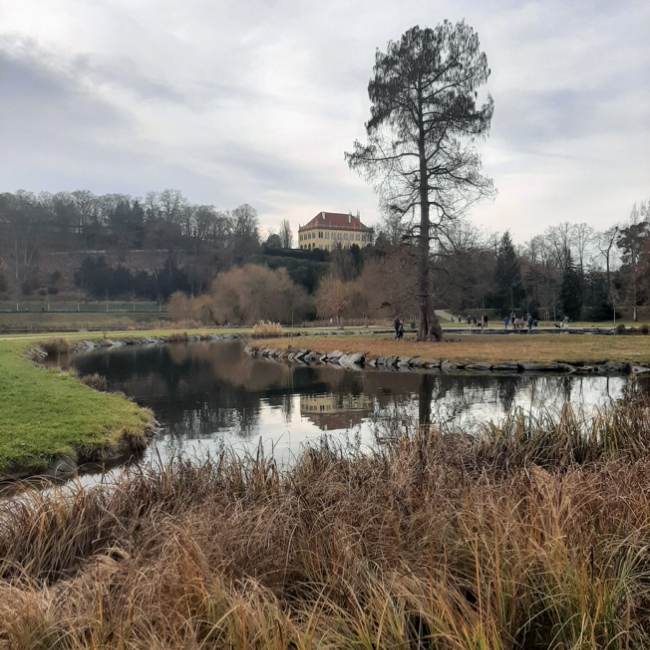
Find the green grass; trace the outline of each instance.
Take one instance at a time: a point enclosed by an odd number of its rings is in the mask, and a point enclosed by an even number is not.
[[[6,475],[21,473],[35,473],[45,468],[50,460],[61,456],[80,461],[102,458],[125,449],[126,443],[144,444],[147,433],[151,426],[151,414],[120,395],[97,392],[81,384],[77,377],[58,368],[48,369],[36,365],[23,356],[30,345],[27,341],[0,341],[0,473]]]
[[[125,330],[131,328],[137,328],[150,327],[160,321],[164,313],[152,312],[114,313],[99,312],[95,313],[56,312],[19,312],[17,313],[0,313],[0,334],[23,332],[43,333],[52,331],[67,332],[83,330]]]

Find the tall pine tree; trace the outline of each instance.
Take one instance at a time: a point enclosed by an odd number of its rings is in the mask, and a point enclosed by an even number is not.
[[[496,290],[494,304],[504,317],[518,307],[524,295],[524,291],[519,263],[509,232],[507,230],[502,237],[497,251],[495,277]]]
[[[560,295],[561,306],[564,315],[569,317],[573,322],[580,318],[582,306],[582,284],[580,275],[573,261],[569,252],[567,256],[566,267],[563,274]]]

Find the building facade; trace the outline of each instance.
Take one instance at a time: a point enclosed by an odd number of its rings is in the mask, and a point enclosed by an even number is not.
[[[320,249],[330,251],[339,245],[343,248],[348,248],[354,244],[362,247],[372,243],[373,239],[373,229],[362,224],[359,215],[333,213],[321,212],[305,225],[299,227],[299,248],[305,250]]]

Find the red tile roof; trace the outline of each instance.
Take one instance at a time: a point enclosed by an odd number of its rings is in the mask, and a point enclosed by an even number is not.
[[[370,231],[371,229],[362,224],[359,218],[348,214],[321,212],[305,225],[303,228],[321,227],[322,228],[349,229],[363,231]]]

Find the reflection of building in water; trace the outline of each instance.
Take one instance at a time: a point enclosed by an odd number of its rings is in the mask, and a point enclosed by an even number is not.
[[[335,394],[323,394],[321,395],[301,395],[300,402],[301,416],[306,418],[323,430],[344,429],[359,424],[372,413],[374,403],[373,398],[367,395]]]

